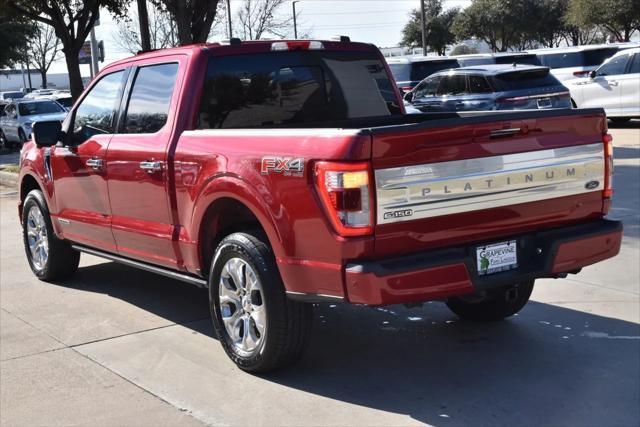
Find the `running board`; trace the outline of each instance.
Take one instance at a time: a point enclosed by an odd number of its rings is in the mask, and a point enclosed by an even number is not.
[[[133,260],[110,253],[87,247],[75,244],[70,246],[77,251],[86,253],[103,258],[129,266],[185,282],[201,287],[206,288],[207,286],[207,280],[161,267],[138,261]]]

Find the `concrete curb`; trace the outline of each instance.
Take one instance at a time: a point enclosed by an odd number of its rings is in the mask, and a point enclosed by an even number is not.
[[[18,174],[16,173],[4,171],[0,171],[0,185],[1,185],[13,188],[17,188],[18,180]]]

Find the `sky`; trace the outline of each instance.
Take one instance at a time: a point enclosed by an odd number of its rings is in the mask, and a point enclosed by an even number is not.
[[[408,19],[410,11],[420,5],[419,0],[301,0],[296,5],[299,33],[306,33],[317,39],[327,39],[334,35],[347,35],[354,41],[373,43],[379,47],[393,47],[399,44],[401,37],[401,31]],[[105,10],[101,12],[101,25],[96,28],[96,38],[104,41],[106,57],[100,67],[117,60],[131,55],[115,45],[113,37],[118,32],[118,25]],[[456,7],[464,7],[470,4],[470,0],[445,0],[445,8]],[[66,69],[63,58],[52,65],[49,73],[64,73]],[[244,0],[231,0],[231,7],[234,15]],[[292,13],[291,2],[287,1],[279,13]],[[89,65],[81,65],[82,75],[89,75]]]

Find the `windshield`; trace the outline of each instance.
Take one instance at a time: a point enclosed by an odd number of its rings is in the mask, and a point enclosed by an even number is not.
[[[416,62],[412,63],[411,80],[420,81],[429,76],[437,72],[448,69],[455,68],[459,67],[457,60],[435,60],[433,61]]]
[[[61,106],[56,103],[52,101],[44,101],[40,102],[19,103],[19,108],[20,116],[25,116],[45,114],[50,114],[64,112],[64,110]]]
[[[202,92],[199,120],[199,128],[230,128],[279,126],[377,116],[387,116],[401,113],[395,90],[378,55],[372,52],[320,51],[294,51],[286,52],[212,57],[209,62]]]
[[[64,107],[68,108],[72,107],[73,104],[72,99],[71,97],[64,97],[62,98],[57,98],[56,101]]]
[[[509,72],[497,75],[495,79],[501,91],[510,91],[552,86],[560,86],[561,84],[553,75],[549,73],[548,69],[539,69],[537,70],[529,70]]]
[[[402,82],[411,80],[410,75],[411,68],[410,64],[389,64],[389,67],[394,78],[396,82]]]
[[[549,67],[553,69],[558,68],[581,67],[597,66],[603,63],[608,58],[619,51],[617,48],[604,48],[600,49],[595,49],[578,52],[569,52],[549,54],[538,54],[541,64]]]

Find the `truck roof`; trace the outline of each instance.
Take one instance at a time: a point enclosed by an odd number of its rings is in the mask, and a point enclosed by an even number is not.
[[[295,50],[320,50],[343,51],[377,51],[377,47],[372,44],[357,42],[351,42],[305,39],[307,40],[272,40],[240,41],[228,43],[205,43],[188,45],[171,48],[154,50],[140,53],[136,55],[116,61],[108,65],[105,69],[117,66],[142,59],[157,57],[173,54],[193,54],[199,52],[206,51],[221,55],[227,54],[256,53],[265,53],[274,51]],[[308,47],[310,43],[321,43],[321,48]],[[283,46],[285,43],[289,49],[274,49],[273,45]]]

